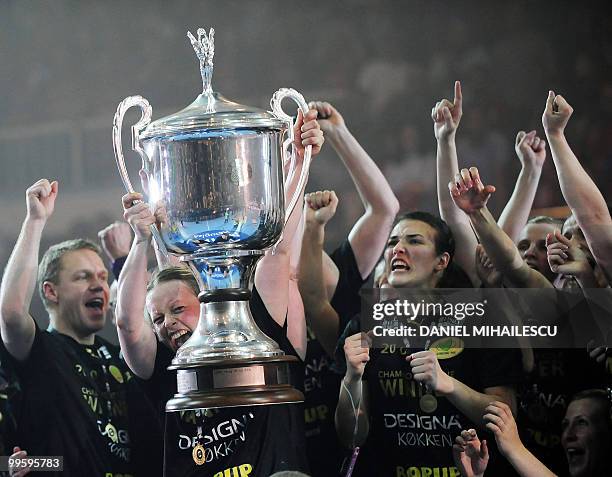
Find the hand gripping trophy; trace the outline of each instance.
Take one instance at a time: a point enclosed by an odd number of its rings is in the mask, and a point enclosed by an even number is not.
[[[297,194],[306,178],[311,155],[311,145],[306,147],[302,172],[295,192],[286,210],[284,202],[284,186],[296,172],[296,151],[288,152],[293,140],[293,121],[281,108],[281,101],[287,97],[294,100],[305,114],[309,109],[302,95],[291,89],[280,89],[271,99],[272,112],[244,106],[230,101],[212,90],[214,29],[207,34],[204,29],[197,29],[198,39],[187,33],[199,59],[204,91],[185,109],[151,123],[152,110],[147,100],[139,96],[128,97],[120,103],[114,118],[113,141],[117,164],[126,190],[133,192],[122,152],[121,132],[123,117],[131,106],[141,107],[141,118],[132,128],[132,147],[142,158],[141,175],[146,201],[152,205],[161,201],[165,217],[159,228],[153,225],[153,236],[160,251],[178,256],[190,266],[200,285],[200,316],[197,328],[187,342],[178,350],[170,368],[177,371],[177,394],[165,405],[168,412],[188,409],[296,402],[303,401],[303,395],[289,383],[289,366],[297,358],[285,355],[255,324],[249,308],[255,265],[265,252],[279,241],[286,221],[299,199]],[[290,161],[287,176],[283,175],[284,161]]]

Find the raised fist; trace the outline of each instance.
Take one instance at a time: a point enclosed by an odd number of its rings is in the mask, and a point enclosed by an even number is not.
[[[46,179],[40,179],[26,190],[26,197],[27,215],[28,219],[46,221],[52,214],[54,210],[54,206],[58,191],[58,182],[54,181],[50,182]]]
[[[432,109],[432,119],[434,122],[434,133],[437,140],[446,139],[455,133],[459,125],[462,115],[462,94],[460,81],[456,81],[454,88],[454,99],[452,103],[447,99],[440,100]]]
[[[371,345],[371,338],[365,333],[361,332],[346,338],[344,345],[344,351],[347,363],[347,370],[346,372],[348,377],[360,379],[363,375],[366,365],[370,358],[369,355],[369,349]]]
[[[547,135],[552,134],[562,134],[573,112],[573,108],[569,104],[561,95],[555,95],[554,91],[549,91],[544,112],[542,118],[542,124]]]
[[[305,196],[306,206],[306,221],[312,223],[316,223],[323,226],[334,216],[338,203],[338,199],[334,191],[325,190],[307,194]]]
[[[309,107],[316,110],[318,113],[318,121],[325,135],[334,138],[340,128],[345,127],[345,123],[341,114],[328,102],[323,102],[317,101],[309,103]]]
[[[125,222],[121,222],[117,221],[98,232],[98,236],[101,242],[102,248],[111,261],[114,261],[121,257],[124,257],[128,255],[130,249],[132,237],[131,229],[129,224]]]
[[[537,136],[535,130],[528,132],[520,131],[517,134],[515,145],[515,151],[523,167],[531,167],[542,168],[546,158],[546,142]]]
[[[484,186],[479,176],[478,168],[474,167],[467,169],[462,169],[455,177],[455,181],[449,183],[449,188],[451,196],[455,204],[468,215],[473,213],[483,208],[486,204],[491,196],[495,191],[495,187],[491,185]]]

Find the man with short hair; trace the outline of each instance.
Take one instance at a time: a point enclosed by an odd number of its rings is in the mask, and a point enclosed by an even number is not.
[[[135,476],[129,430],[128,394],[133,397],[132,374],[120,357],[118,348],[94,334],[103,328],[109,303],[108,273],[96,243],[82,239],[70,240],[52,246],[44,255],[36,272],[42,232],[53,211],[58,191],[58,182],[41,179],[26,191],[27,215],[16,244],[5,270],[0,292],[0,328],[3,342],[23,389],[17,417],[19,445],[31,456],[63,456],[63,475],[82,475],[106,477],[119,475]],[[42,331],[29,313],[32,297],[37,284],[50,320],[49,330]]]

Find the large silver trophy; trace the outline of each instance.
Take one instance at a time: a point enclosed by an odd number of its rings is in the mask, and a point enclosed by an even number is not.
[[[293,99],[305,114],[308,107],[302,96],[292,89],[280,89],[271,100],[272,112],[244,106],[230,101],[212,90],[214,30],[197,29],[198,39],[187,33],[200,62],[203,91],[189,107],[151,123],[152,110],[147,100],[139,96],[128,97],[119,104],[114,120],[113,140],[117,164],[126,189],[133,192],[122,152],[121,128],[125,112],[133,106],[141,107],[141,118],[132,128],[132,146],[142,159],[142,180],[146,201],[152,205],[161,201],[165,216],[159,229],[152,225],[155,242],[162,252],[178,256],[191,267],[200,285],[200,316],[197,328],[189,339],[178,350],[170,368],[177,371],[178,394],[166,404],[167,411],[201,408],[280,403],[303,401],[303,395],[289,383],[289,366],[296,358],[284,354],[275,342],[263,333],[254,322],[249,307],[255,265],[265,252],[280,240],[285,221],[299,200],[298,192],[306,179],[312,148],[307,146],[296,192],[285,209],[284,184],[295,179],[296,153],[293,147],[293,121],[281,109],[283,98]]]

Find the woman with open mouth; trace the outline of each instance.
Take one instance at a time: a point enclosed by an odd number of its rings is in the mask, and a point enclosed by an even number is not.
[[[511,404],[515,400],[512,385],[519,381],[520,373],[517,355],[498,349],[468,349],[458,340],[450,353],[440,341],[410,340],[403,346],[390,342],[373,341],[364,322],[356,318],[345,331],[344,351],[347,369],[342,384],[336,416],[337,429],[342,442],[348,447],[362,446],[354,475],[399,475],[400,471],[407,476],[426,468],[434,475],[452,475],[454,466],[450,449],[457,430],[469,422],[481,423],[485,407],[492,401],[502,400]],[[387,273],[386,286],[397,291],[397,297],[403,297],[400,290],[411,290],[425,296],[440,288],[470,287],[471,283],[464,272],[454,265],[455,243],[452,233],[444,221],[424,211],[401,215],[390,235],[384,254]],[[440,317],[416,317],[416,322],[434,324]]]

